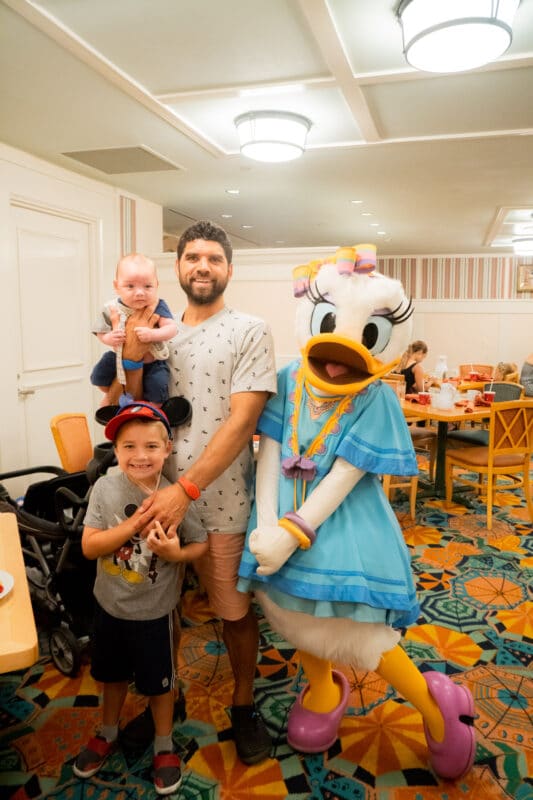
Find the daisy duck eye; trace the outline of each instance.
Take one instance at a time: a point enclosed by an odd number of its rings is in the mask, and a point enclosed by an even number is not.
[[[393,328],[393,323],[388,317],[376,314],[369,317],[364,327],[362,337],[362,343],[369,351],[373,355],[381,353],[386,347],[390,341]]]
[[[310,321],[310,331],[312,336],[327,333],[332,333],[336,327],[336,306],[332,303],[325,300],[315,301]]]

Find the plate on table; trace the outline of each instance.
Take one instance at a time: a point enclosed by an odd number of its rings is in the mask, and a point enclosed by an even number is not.
[[[14,579],[12,575],[4,570],[0,570],[0,599],[8,595],[12,589],[14,585]]]

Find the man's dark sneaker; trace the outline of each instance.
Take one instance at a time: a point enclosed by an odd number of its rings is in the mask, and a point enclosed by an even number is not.
[[[247,765],[254,765],[268,758],[271,750],[272,742],[263,720],[255,705],[246,705],[232,706],[231,715],[234,739],[239,759]]]
[[[88,778],[95,774],[102,766],[108,756],[116,750],[117,745],[117,741],[109,742],[102,736],[96,736],[91,738],[85,748],[81,750],[73,765],[73,771],[76,776],[82,778]]]
[[[167,795],[176,791],[180,785],[182,777],[180,766],[180,759],[176,753],[166,751],[154,754],[153,765],[153,781],[156,792],[160,795]]]
[[[121,746],[126,750],[145,750],[152,742],[155,735],[155,729],[149,703],[144,710],[144,711],[128,722],[120,732],[119,735]],[[180,688],[178,696],[174,703],[174,708],[173,721],[185,722],[186,714],[185,696]]]

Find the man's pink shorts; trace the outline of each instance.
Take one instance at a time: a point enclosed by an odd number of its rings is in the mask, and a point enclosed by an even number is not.
[[[209,532],[208,537],[209,548],[206,554],[195,561],[193,565],[203,587],[207,592],[210,606],[217,615],[226,621],[238,621],[247,614],[250,604],[250,595],[237,590],[238,569],[244,545],[245,533],[231,533]]]

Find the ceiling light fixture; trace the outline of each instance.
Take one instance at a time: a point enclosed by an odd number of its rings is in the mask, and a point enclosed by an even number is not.
[[[430,72],[458,72],[476,68],[496,59],[506,51],[512,40],[512,22],[520,0],[401,0],[397,13],[402,28],[405,57],[409,64],[417,69]]]
[[[515,254],[520,255],[533,255],[533,236],[528,236],[524,237],[520,237],[512,239],[512,243]]]
[[[255,160],[273,163],[293,160],[301,156],[304,152],[307,134],[312,124],[306,117],[288,112],[268,111],[253,111],[238,116],[234,121],[239,137],[241,154]]]

